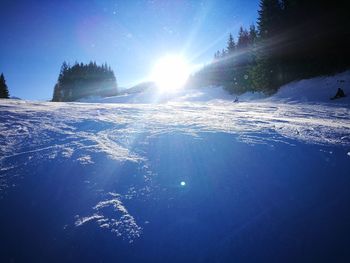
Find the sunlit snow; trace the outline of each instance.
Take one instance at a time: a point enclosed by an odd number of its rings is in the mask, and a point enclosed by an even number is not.
[[[88,225],[100,227],[101,231],[108,231],[121,237],[129,242],[133,242],[143,234],[145,224],[152,226],[151,215],[138,217],[135,213],[146,202],[157,200],[164,200],[171,203],[176,197],[176,190],[181,186],[183,194],[197,186],[191,181],[199,177],[201,173],[195,174],[204,163],[197,164],[191,159],[190,151],[216,159],[226,158],[220,154],[226,146],[222,136],[230,136],[230,141],[253,147],[259,145],[285,145],[291,148],[303,145],[316,145],[325,156],[325,161],[330,160],[334,147],[341,148],[348,159],[350,144],[350,108],[345,104],[286,102],[263,98],[252,100],[241,98],[240,103],[233,103],[234,98],[220,90],[213,88],[213,94],[202,95],[206,90],[184,91],[174,99],[168,98],[160,103],[156,101],[147,104],[135,103],[66,103],[34,102],[15,100],[0,100],[0,197],[4,198],[26,180],[38,174],[50,182],[50,176],[55,176],[55,181],[67,186],[72,183],[72,200],[77,200],[71,210],[72,216],[63,223],[81,229]],[[159,156],[168,155],[176,157],[174,163],[167,164],[160,170]],[[204,145],[209,145],[208,141],[215,142],[208,152],[203,151]],[[182,167],[177,168],[176,159],[181,157]],[[188,145],[189,141],[198,142],[196,148]],[[205,168],[220,171],[221,166]],[[167,146],[164,142],[170,142],[176,140],[174,145]],[[59,179],[57,174],[61,174],[66,179]],[[169,167],[169,176],[163,173]],[[163,143],[157,146],[161,137]],[[233,171],[237,165],[232,164]],[[232,148],[233,154],[237,150]]]

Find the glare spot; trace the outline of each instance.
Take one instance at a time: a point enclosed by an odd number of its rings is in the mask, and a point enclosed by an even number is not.
[[[186,186],[186,182],[185,181],[181,181],[180,185],[182,186]]]
[[[185,58],[175,55],[169,55],[162,58],[156,63],[151,76],[151,80],[155,81],[158,87],[163,91],[171,92],[179,89],[183,87],[188,78],[190,74],[190,67]]]

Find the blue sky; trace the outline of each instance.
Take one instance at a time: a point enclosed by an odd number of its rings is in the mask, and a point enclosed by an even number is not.
[[[195,1],[175,0],[171,1],[159,0],[140,1],[136,0],[120,1],[73,1],[19,1],[3,0],[1,5],[0,28],[1,35],[0,48],[0,72],[4,73],[11,95],[20,97],[24,99],[50,99],[62,62],[66,61],[72,64],[76,61],[86,63],[91,60],[101,63],[107,62],[115,72],[119,86],[128,87],[141,81],[147,80],[154,64],[159,58],[167,54],[182,54],[192,63],[197,64],[208,63],[212,58],[215,51],[225,46],[228,33],[231,32],[236,35],[241,25],[247,27],[256,21],[259,0],[219,0]]]

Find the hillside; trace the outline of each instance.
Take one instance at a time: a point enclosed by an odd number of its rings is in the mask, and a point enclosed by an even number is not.
[[[237,97],[240,102],[245,101],[249,101],[262,100],[280,102],[286,101],[293,102],[323,103],[349,105],[350,103],[350,70],[345,72],[331,76],[324,76],[292,82],[280,87],[276,93],[270,96],[266,95],[261,92],[247,92],[243,94],[231,94],[221,87],[215,87],[215,86],[199,88],[186,88],[172,93],[168,93],[158,89],[154,84],[143,84],[123,91],[121,95],[103,98],[99,97],[93,97],[80,99],[79,102],[98,103],[149,103],[182,102],[186,101],[191,102],[206,102],[214,100],[234,101]],[[337,100],[330,100],[337,92],[337,88],[342,88],[348,96]]]

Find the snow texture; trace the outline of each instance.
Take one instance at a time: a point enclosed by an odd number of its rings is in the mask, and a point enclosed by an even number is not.
[[[96,221],[101,228],[105,228],[116,234],[118,236],[120,236],[126,239],[131,243],[135,240],[133,239],[140,237],[142,228],[138,226],[133,216],[129,214],[127,210],[120,199],[120,194],[110,193],[109,194],[112,198],[107,200],[101,201],[96,205],[92,208],[97,212],[92,215],[85,217],[80,217],[77,214],[75,225],[80,226],[91,221]],[[105,214],[108,214],[108,210],[111,210],[112,218],[109,217]]]
[[[272,98],[280,101],[284,100],[292,102],[311,102],[320,103],[320,102],[332,104],[343,104],[350,105],[350,71],[348,71],[332,76],[322,76],[315,78],[297,81],[287,84],[281,87],[277,93]],[[334,97],[337,92],[338,88],[342,88],[347,96],[343,98],[331,101],[330,98]]]
[[[229,95],[221,88],[214,87],[197,90],[193,89],[180,91],[174,95],[157,92],[147,92],[102,99],[88,99],[89,103],[67,103],[33,102],[18,100],[0,100],[0,193],[2,197],[5,190],[16,185],[14,178],[24,176],[22,171],[27,165],[44,163],[49,160],[62,162],[68,160],[87,167],[100,164],[101,155],[117,163],[127,163],[141,171],[143,183],[141,187],[131,184],[119,193],[109,192],[106,198],[105,189],[100,190],[89,180],[85,180],[86,186],[101,194],[98,201],[88,210],[80,211],[87,216],[76,216],[75,225],[80,227],[95,221],[100,228],[106,229],[132,242],[142,234],[142,227],[125,203],[140,196],[146,196],[153,190],[152,176],[157,173],[148,167],[148,156],[134,145],[147,145],[154,139],[166,135],[180,134],[199,141],[209,134],[216,135],[220,144],[220,134],[229,134],[239,141],[251,145],[280,143],[291,145],[295,142],[313,145],[326,146],[334,145],[347,149],[346,155],[350,156],[350,110],[347,98],[332,102],[327,99],[335,94],[339,79],[346,80],[342,83],[346,94],[350,94],[349,86],[350,74],[347,72],[336,76],[296,82],[285,86],[271,98],[266,98],[260,94],[246,94],[240,97],[240,103],[233,103],[234,96]]]

